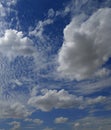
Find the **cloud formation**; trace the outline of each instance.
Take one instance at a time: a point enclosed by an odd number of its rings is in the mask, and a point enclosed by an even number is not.
[[[20,122],[14,121],[8,124],[12,126],[13,126],[11,130],[20,130],[21,126]]]
[[[49,18],[53,18],[55,14],[55,12],[52,8],[48,10],[48,16]]]
[[[30,36],[36,36],[34,37],[39,38],[37,39],[41,41],[42,42],[46,42],[44,41],[48,38],[44,33],[45,27],[53,23],[53,20],[49,18],[43,21],[39,21],[34,29],[31,31],[29,33]],[[49,11],[48,14],[49,16]],[[50,15],[52,15],[51,13]]]
[[[24,121],[36,124],[36,125],[40,125],[43,124],[44,121],[40,119],[34,119],[26,118]]]
[[[2,17],[6,16],[6,11],[2,4],[0,2],[0,17]]]
[[[64,117],[57,117],[56,119],[55,117],[54,123],[58,124],[65,123],[68,121],[68,118]]]
[[[0,113],[0,117],[5,118],[3,117],[8,118],[24,118],[30,115],[32,113],[28,111],[25,105],[22,104],[17,102],[12,104],[12,103],[9,104],[8,102],[4,102],[0,101],[0,111],[1,109]]]
[[[33,97],[29,99],[28,104],[29,104],[36,107],[36,108],[41,110],[44,111],[49,111],[54,108],[68,108],[66,107],[70,108],[74,106],[74,105],[77,106],[78,106],[81,101],[82,101],[82,97],[77,98],[77,97],[70,94],[66,91],[64,90],[56,91],[58,90],[48,90],[42,95]]]
[[[111,126],[111,118],[107,118],[103,117],[105,118],[101,117],[102,118],[98,117],[92,117],[88,116],[90,117],[86,117],[82,119],[80,119],[75,122],[74,123],[74,129],[81,130],[95,130],[93,129],[100,130],[106,130],[104,129],[110,130]]]
[[[74,91],[80,94],[85,95],[91,94],[96,92],[100,92],[100,91],[105,89],[110,88],[111,82],[111,78],[109,77],[104,79],[98,80],[97,80],[90,82],[91,81],[87,82],[89,81],[83,82],[81,82],[73,86]]]
[[[18,56],[16,55],[21,55],[25,56],[33,54],[35,51],[34,47],[33,49],[33,44],[32,39],[31,41],[28,37],[24,37],[22,32],[18,32],[17,30],[9,29],[7,31],[6,29],[4,36],[0,37],[0,53],[1,53],[6,56],[10,58],[13,57]]]
[[[78,97],[72,94],[70,94],[66,91],[63,89],[59,91],[55,90],[41,90],[43,91],[42,95],[35,96],[30,98],[28,102],[28,105],[30,105],[36,108],[37,109],[39,109],[43,111],[47,111],[45,112],[52,110],[53,108],[58,109],[62,109],[75,108],[82,109],[87,107],[93,105],[101,103],[105,103],[104,102],[106,99],[107,98],[103,96],[99,96],[95,98],[85,98],[81,96],[78,96]]]
[[[98,76],[101,77],[109,74],[109,70],[106,68],[101,67],[106,63],[111,56],[111,43],[111,39],[110,35],[111,31],[111,27],[110,25],[111,21],[110,16],[111,18],[111,9],[109,8],[102,8],[104,9],[100,9],[91,16],[85,21],[82,20],[83,15],[72,19],[72,20],[69,25],[66,26],[64,30],[64,42],[62,46],[58,55],[58,60],[59,64],[58,71],[61,72],[62,76],[65,76],[71,79],[81,80],[82,79],[86,79],[94,76]]]
[[[9,0],[3,1],[5,0],[0,0],[0,36],[2,36],[7,28],[11,28],[10,27],[12,23],[11,23],[14,19],[17,23],[19,21],[16,21],[17,13],[17,12],[14,7],[17,3],[18,0]],[[14,17],[13,19],[11,15],[11,14],[13,13]],[[8,20],[9,21],[6,20],[7,18]]]

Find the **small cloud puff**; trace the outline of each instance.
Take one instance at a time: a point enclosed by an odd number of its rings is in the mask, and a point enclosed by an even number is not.
[[[55,117],[54,123],[58,124],[65,123],[68,121],[68,118],[64,117],[57,117],[56,119]]]

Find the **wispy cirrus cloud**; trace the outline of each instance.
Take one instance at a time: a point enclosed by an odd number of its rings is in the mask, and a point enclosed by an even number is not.
[[[34,29],[35,30],[30,31],[29,34],[30,36],[34,36],[39,40],[41,41],[39,42],[45,42],[46,41],[48,37],[44,34],[45,27],[53,23],[53,19],[47,18],[49,19],[47,19],[43,21],[39,21]],[[51,15],[53,14],[49,14],[47,15]]]
[[[109,77],[106,78],[97,80],[91,81],[82,82],[75,85],[72,85],[72,87],[76,93],[84,95],[93,94],[96,92],[100,92],[104,90],[105,89],[106,89],[110,88],[111,82],[111,78]]]

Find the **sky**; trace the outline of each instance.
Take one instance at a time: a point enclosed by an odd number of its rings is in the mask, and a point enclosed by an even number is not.
[[[0,130],[110,130],[111,126],[111,35],[111,0],[35,0],[0,0]]]

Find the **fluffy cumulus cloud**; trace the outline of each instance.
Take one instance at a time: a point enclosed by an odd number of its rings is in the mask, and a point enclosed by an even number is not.
[[[6,30],[4,35],[1,37],[0,38],[0,53],[2,53],[4,55],[9,57],[9,58],[19,55],[27,56],[28,55],[32,55],[34,53],[35,49],[33,48],[33,44],[32,39],[31,41],[28,37],[24,37],[22,32],[18,32],[17,30],[7,29],[9,30]]]
[[[83,18],[83,15],[73,18],[69,25],[66,26],[64,30],[64,42],[62,46],[58,55],[58,62],[59,64],[58,71],[61,72],[62,76],[65,76],[70,78],[73,79],[79,80],[89,78],[93,76],[101,76],[101,77],[109,74],[109,70],[106,68],[101,67],[106,63],[111,56],[111,39],[110,35],[111,31],[111,24],[110,26],[111,21],[110,16],[111,18],[111,9],[109,8],[102,8],[104,9],[100,9],[89,17],[89,19],[83,21],[81,17],[82,16]]]
[[[55,118],[54,122],[57,124],[66,123],[68,120],[68,118],[64,117],[59,117]]]
[[[102,96],[99,96],[95,98],[85,98],[81,96],[78,96],[78,97],[72,94],[70,94],[66,91],[62,89],[62,90],[59,91],[55,90],[42,90],[42,95],[34,96],[29,99],[28,104],[34,107],[43,111],[49,111],[53,109],[53,108],[57,109],[61,109],[74,108],[82,109],[89,106],[97,104],[104,103],[106,101],[106,97]]]
[[[77,97],[70,94],[66,91],[64,90],[56,91],[58,90],[48,90],[42,95],[33,97],[29,99],[28,104],[29,104],[36,107],[37,109],[41,109],[43,111],[49,111],[53,108],[68,108],[68,107],[70,108],[74,106],[74,105],[77,106],[80,104],[77,102],[81,102],[82,101],[82,97],[77,98]]]

